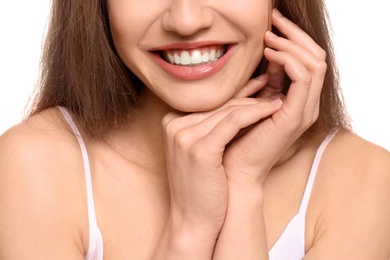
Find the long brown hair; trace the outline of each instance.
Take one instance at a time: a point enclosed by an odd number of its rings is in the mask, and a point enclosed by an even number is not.
[[[137,78],[126,68],[116,53],[112,43],[108,23],[108,15],[105,1],[91,0],[52,0],[48,31],[43,46],[40,80],[28,115],[34,115],[50,107],[61,106],[65,107],[75,114],[79,122],[93,136],[99,137],[107,130],[113,127],[121,127],[129,121],[128,113],[136,106],[137,100],[136,86],[139,85]]]
[[[113,44],[108,21],[109,21],[106,0],[52,0],[48,31],[44,42],[40,69],[41,73],[39,83],[32,101],[29,116],[36,114],[50,107],[63,106],[67,108],[77,116],[79,122],[92,136],[101,137],[106,130],[126,126],[130,121],[129,115],[136,109],[138,96],[138,88],[143,84],[123,63],[116,52]],[[327,59],[328,69],[321,97],[320,114],[316,123],[308,131],[328,130],[336,125],[345,128],[349,126],[339,88],[338,73],[335,64],[333,49],[329,34],[326,9],[323,0],[275,0],[274,4],[281,12],[304,30],[327,52]]]

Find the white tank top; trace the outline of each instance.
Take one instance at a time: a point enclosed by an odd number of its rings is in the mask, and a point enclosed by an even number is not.
[[[325,149],[328,144],[336,134],[338,131],[337,129],[330,132],[322,142],[317,151],[314,159],[302,199],[298,212],[290,221],[277,241],[269,251],[269,260],[300,260],[304,258],[305,254],[305,233],[306,213],[315,178],[322,155]]]
[[[59,107],[66,120],[70,126],[76,137],[80,146],[83,158],[84,166],[84,170],[86,182],[86,187],[88,208],[89,230],[89,240],[88,251],[84,258],[86,260],[103,260],[103,241],[102,237],[101,232],[98,226],[97,221],[94,203],[92,184],[90,168],[88,155],[86,147],[82,137],[73,120],[69,112],[64,107]]]
[[[337,132],[336,130],[330,133],[323,141],[318,149],[313,162],[304,193],[298,212],[290,221],[279,238],[270,250],[269,255],[269,260],[298,260],[303,259],[305,252],[305,221],[307,208],[315,178],[322,155],[328,143],[330,142]],[[103,241],[101,233],[97,223],[93,194],[90,168],[87,150],[81,135],[74,122],[69,112],[64,107],[59,107],[60,110],[73,131],[79,143],[82,153],[84,164],[84,169],[86,181],[89,225],[89,242],[88,251],[84,259],[87,260],[103,260]]]

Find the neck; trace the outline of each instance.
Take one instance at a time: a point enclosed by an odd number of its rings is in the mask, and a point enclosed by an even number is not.
[[[106,141],[111,148],[122,157],[131,162],[151,171],[160,172],[165,168],[165,153],[162,126],[162,118],[173,109],[148,90],[146,90],[142,95],[139,109],[129,127],[125,129],[113,130]]]

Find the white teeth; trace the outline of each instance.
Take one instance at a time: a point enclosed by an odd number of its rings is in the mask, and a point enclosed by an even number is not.
[[[190,52],[191,51],[174,51],[166,52],[165,55],[167,61],[172,64],[187,66],[190,65],[198,65],[204,63],[212,62],[217,60],[222,56],[224,55],[225,51],[225,49],[221,49],[215,50],[216,49],[212,49],[208,51],[194,50]]]
[[[221,50],[217,50],[216,54],[216,58],[220,58],[221,56]]]
[[[215,50],[211,50],[209,57],[209,60],[212,61],[216,60],[216,51]]]
[[[210,53],[206,52],[202,55],[202,62],[206,62],[204,63],[209,62],[210,58],[209,59],[209,54]]]
[[[172,64],[176,63],[175,62],[174,56],[170,55],[172,54],[167,54],[169,62]]]
[[[181,54],[180,58],[181,64],[182,65],[187,65],[191,64],[191,58],[190,54],[186,51],[183,51]]]
[[[202,63],[203,59],[202,60],[202,56],[200,52],[201,51],[193,51],[191,55],[191,64],[198,64]]]
[[[180,64],[181,63],[180,60],[180,56],[179,55],[175,53],[174,56],[174,63],[176,64]]]

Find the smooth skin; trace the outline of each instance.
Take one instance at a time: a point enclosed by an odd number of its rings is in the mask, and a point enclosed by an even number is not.
[[[152,91],[144,92],[143,113],[128,130],[114,130],[107,140],[98,141],[82,132],[89,153],[98,222],[104,238],[104,259],[268,259],[267,253],[298,209],[314,155],[326,133],[320,133],[304,143],[297,140],[318,116],[319,98],[326,69],[325,54],[304,32],[274,10],[272,14],[272,22],[286,37],[278,37],[269,32],[265,33],[265,57],[271,62],[266,75],[249,81],[222,104],[204,112],[188,113],[173,111],[166,101]],[[88,249],[88,225],[83,164],[79,145],[57,109],[49,109],[8,130],[0,139],[0,259],[83,259]],[[390,156],[388,152],[363,140],[350,132],[342,131],[331,142],[324,153],[316,178],[306,218],[306,259],[388,259],[390,254]],[[285,72],[293,81],[287,96],[278,95]],[[265,90],[257,98],[248,98],[261,89]]]

